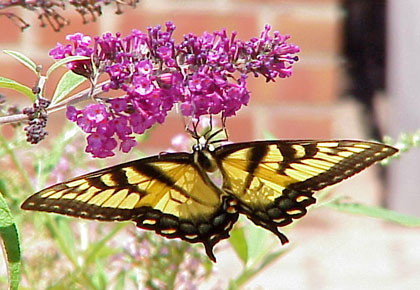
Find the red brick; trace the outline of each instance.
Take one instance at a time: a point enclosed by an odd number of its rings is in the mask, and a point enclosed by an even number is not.
[[[120,31],[125,35],[135,28],[145,32],[147,26],[154,26],[158,24],[164,26],[164,23],[169,20],[173,22],[177,28],[174,34],[174,38],[178,41],[182,39],[182,35],[186,33],[191,32],[197,35],[202,35],[203,31],[211,32],[225,28],[229,34],[233,31],[238,31],[238,37],[242,39],[248,39],[259,35],[259,31],[264,28],[257,28],[257,19],[255,13],[247,13],[221,14],[220,12],[206,11],[200,11],[174,10],[169,13],[162,13],[154,11],[149,11],[131,10],[124,14],[124,17],[118,19],[120,22]]]
[[[48,50],[54,48],[58,41],[63,44],[68,43],[64,36],[78,32],[91,36],[98,35],[99,33],[99,22],[91,22],[87,24],[83,24],[81,16],[73,10],[69,10],[61,13],[60,14],[64,17],[70,21],[70,25],[65,26],[58,32],[53,31],[53,29],[49,26],[44,27],[34,26],[30,28],[32,33],[36,33],[37,35],[35,44],[42,49]],[[101,20],[102,21],[106,21],[105,19]]]
[[[2,126],[1,127],[1,136],[7,140],[13,138],[14,134],[14,133],[16,129],[11,126],[13,125],[7,124]],[[19,130],[18,128],[17,130]]]
[[[33,72],[25,66],[18,61],[13,58],[14,57],[7,56],[7,60],[1,63],[1,77],[9,78],[10,79],[21,82],[28,86],[30,86],[35,82],[37,78],[34,72]]]
[[[172,114],[167,117],[164,123],[155,125],[154,128],[148,131],[148,138],[143,142],[139,145],[141,149],[150,152],[159,152],[167,149],[171,147],[171,140],[178,134],[185,133],[184,129],[184,125],[182,119],[178,114]]]
[[[234,142],[249,141],[255,139],[254,133],[254,129],[255,123],[253,117],[251,113],[252,110],[240,110],[237,114],[237,116],[231,117],[227,119],[226,124],[229,140]]]
[[[7,78],[21,83],[31,88],[35,83],[37,79],[36,75],[31,71],[25,67],[25,66],[11,58],[11,60],[6,62],[1,63],[1,77]],[[29,103],[27,97],[15,91],[10,89],[0,88],[0,93],[6,96],[7,102],[10,104],[16,104]]]
[[[65,114],[66,110],[64,108],[63,110],[57,111],[48,115],[48,120],[46,129],[48,133],[48,138],[51,143],[53,139],[61,133],[63,129],[70,121],[66,119]],[[86,134],[83,133],[85,136],[86,139]],[[84,147],[86,145],[83,145],[83,149]]]
[[[267,131],[277,138],[290,139],[326,139],[331,138],[332,132],[332,120],[329,116],[317,114],[308,114],[306,111],[305,114],[300,113],[290,114],[276,114],[278,115],[271,114],[271,117],[266,119],[268,123],[266,125]]]
[[[341,47],[341,20],[338,15],[334,15],[331,12],[331,17],[321,15],[317,17],[313,15],[307,16],[301,10],[296,9],[286,14],[280,12],[272,23],[273,28],[280,31],[280,33],[292,35],[291,36],[290,42],[296,45],[298,45],[301,51],[300,55],[322,54],[325,55],[337,55]]]
[[[1,29],[0,38],[0,42],[2,45],[2,49],[5,49],[4,45],[7,43],[14,43],[18,42],[21,38],[23,32],[21,31],[20,26],[16,25],[12,20],[2,15],[0,17],[0,25]],[[20,16],[19,9],[15,8],[11,9],[4,10],[1,12],[5,12],[14,13]],[[25,33],[28,33],[28,29],[26,29]]]
[[[279,79],[274,82],[266,83],[264,78],[260,77],[256,78],[248,77],[248,88],[251,92],[251,105],[257,103],[267,103],[274,104],[279,102],[308,103],[325,103],[330,102],[336,99],[340,92],[341,78],[340,70],[336,65],[327,63],[316,65],[299,65],[299,63],[295,65],[293,73],[291,77],[286,79]]]

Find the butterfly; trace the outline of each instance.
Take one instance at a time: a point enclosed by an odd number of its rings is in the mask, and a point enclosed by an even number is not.
[[[139,228],[151,230],[168,238],[179,238],[191,243],[202,243],[208,256],[212,261],[216,261],[213,249],[218,242],[229,237],[229,233],[238,218],[239,214],[244,214],[255,224],[273,232],[284,245],[289,240],[278,229],[304,216],[308,206],[315,203],[314,192],[339,182],[361,171],[376,162],[396,153],[398,149],[379,143],[363,141],[337,140],[318,141],[314,140],[285,140],[259,141],[229,144],[216,147],[211,140],[215,134],[207,138],[201,137],[193,147],[193,152],[166,153],[121,164],[83,175],[62,183],[51,186],[32,195],[21,205],[22,209],[51,212],[88,219],[107,221],[134,221]],[[211,173],[216,171],[222,178],[219,186]]]

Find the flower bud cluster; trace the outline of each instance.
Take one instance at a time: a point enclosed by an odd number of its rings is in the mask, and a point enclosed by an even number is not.
[[[32,144],[36,144],[45,138],[48,134],[45,129],[47,122],[48,115],[46,110],[50,103],[50,101],[39,96],[34,103],[32,108],[28,107],[23,109],[23,114],[26,114],[28,117],[28,125],[24,129],[26,132],[27,138],[27,142]]]

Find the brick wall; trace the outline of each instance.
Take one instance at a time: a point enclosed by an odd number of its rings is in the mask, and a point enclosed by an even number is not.
[[[31,19],[32,26],[23,33],[6,18],[0,18],[2,30],[0,37],[1,48],[22,51],[47,68],[53,61],[46,53],[58,42],[65,42],[64,35],[78,31],[90,35],[100,34],[107,31],[127,33],[134,28],[145,31],[146,27],[161,24],[170,19],[176,25],[175,38],[180,39],[183,34],[190,31],[200,35],[204,30],[211,31],[225,27],[229,32],[233,30],[238,31],[238,37],[245,40],[258,35],[266,23],[270,24],[273,30],[278,30],[283,34],[290,34],[292,43],[296,44],[301,48],[300,61],[295,65],[292,77],[267,84],[263,78],[248,78],[251,92],[251,100],[249,106],[240,111],[237,116],[229,119],[227,124],[231,140],[236,141],[262,138],[264,130],[279,138],[329,138],[339,135],[335,130],[337,99],[340,94],[342,80],[342,71],[340,65],[340,52],[342,13],[337,0],[234,0],[204,1],[143,0],[135,10],[125,6],[122,16],[115,15],[113,6],[105,8],[103,16],[96,22],[84,26],[79,15],[68,10],[65,14],[72,24],[56,34],[50,27],[40,29],[35,14],[26,12],[20,14],[27,19]],[[147,151],[157,151],[167,148],[173,135],[183,131],[183,121],[173,112],[164,124],[159,126],[150,134],[150,139],[141,147]],[[29,86],[33,85],[35,78],[31,73],[9,57],[1,54],[0,59],[1,68],[0,75],[18,80],[23,80]],[[47,89],[48,94],[54,90],[51,84]],[[54,74],[52,80],[58,79],[58,74]]]

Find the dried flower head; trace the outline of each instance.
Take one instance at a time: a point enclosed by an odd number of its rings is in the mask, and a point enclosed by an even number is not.
[[[26,114],[28,117],[28,125],[24,129],[26,132],[27,138],[27,142],[33,144],[37,144],[46,137],[47,133],[44,128],[46,127],[48,115],[46,110],[50,103],[50,101],[38,96],[32,108],[28,107],[23,109],[23,114]]]

